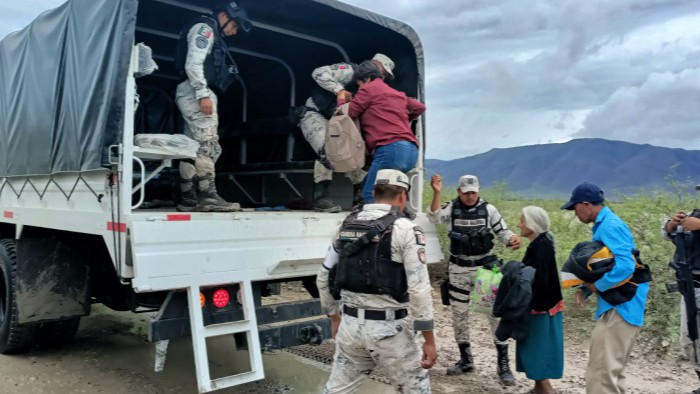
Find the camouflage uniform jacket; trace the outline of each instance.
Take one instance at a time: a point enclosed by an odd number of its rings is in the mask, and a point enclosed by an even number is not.
[[[211,52],[214,45],[215,37],[215,33],[207,23],[197,23],[189,29],[187,36],[187,52],[185,64],[185,71],[188,80],[195,92],[196,99],[200,99],[208,97],[212,94],[208,87],[208,83],[205,77],[204,67],[204,63],[207,57]]]
[[[351,64],[347,63],[339,63],[331,65],[317,68],[312,72],[312,77],[319,86],[324,89],[335,94],[345,89],[346,85],[352,81],[354,70]]]

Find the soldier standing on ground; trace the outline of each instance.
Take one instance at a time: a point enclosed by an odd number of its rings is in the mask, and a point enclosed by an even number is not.
[[[406,175],[396,170],[380,170],[377,176],[374,191],[375,203],[364,205],[361,211],[354,212],[347,217],[328,251],[317,278],[323,310],[333,319],[336,350],[331,374],[323,392],[327,394],[336,393],[354,393],[375,367],[380,366],[387,374],[393,387],[400,393],[422,394],[431,393],[428,372],[438,358],[435,348],[432,296],[426,263],[425,236],[421,228],[401,216],[408,196],[409,181]],[[422,352],[416,340],[416,332],[421,332],[424,341]],[[331,288],[329,278],[336,284]]]
[[[453,326],[456,341],[459,348],[460,358],[455,365],[447,369],[447,375],[456,375],[474,371],[474,364],[471,349],[469,328],[470,294],[472,292],[477,269],[483,266],[491,267],[499,263],[497,256],[492,253],[494,233],[502,243],[515,250],[520,247],[520,238],[510,231],[498,210],[492,205],[480,198],[478,177],[471,175],[465,175],[460,178],[457,191],[458,198],[440,207],[440,198],[442,187],[442,177],[436,173],[430,181],[434,194],[428,216],[431,222],[448,224],[450,237],[450,255],[448,265]],[[494,343],[497,349],[497,371],[499,379],[504,385],[515,385],[515,379],[509,367],[508,342],[499,341],[494,334]],[[488,319],[493,334],[498,326],[498,319],[489,314]]]
[[[700,249],[700,210],[695,209],[689,216],[685,211],[680,211],[663,223],[661,231],[662,239],[671,240],[671,236],[685,236],[686,240],[685,245],[687,250],[696,253],[684,253],[691,267],[693,279],[693,289],[696,308],[700,302],[700,255],[697,254]],[[698,377],[700,378],[700,340],[693,341],[689,338],[688,315],[688,309],[682,297],[681,300],[681,310],[680,343],[683,351],[690,361]],[[692,392],[692,394],[700,394],[700,387]],[[696,314],[695,318],[698,325],[700,326],[700,318]],[[679,227],[683,229],[683,233],[675,234]],[[679,257],[677,252],[674,260]]]

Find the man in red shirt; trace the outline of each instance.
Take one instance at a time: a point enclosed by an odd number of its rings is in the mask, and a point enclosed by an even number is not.
[[[418,142],[410,126],[409,121],[415,119],[425,112],[426,108],[424,104],[388,86],[382,78],[382,73],[375,63],[371,61],[365,61],[358,66],[354,77],[360,89],[350,103],[349,115],[354,118],[358,118],[362,129],[368,150],[372,157],[372,163],[364,182],[363,193],[364,203],[370,203],[374,202],[372,191],[377,172],[383,169],[395,169],[405,173],[414,168],[418,158]]]

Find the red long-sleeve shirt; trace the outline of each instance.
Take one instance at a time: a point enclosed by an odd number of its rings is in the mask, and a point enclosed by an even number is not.
[[[417,100],[406,96],[406,94],[389,87],[382,79],[375,79],[361,87],[350,103],[349,115],[354,118],[359,118],[360,125],[363,130],[366,143],[369,151],[373,153],[376,147],[390,144],[399,141],[410,141],[418,146],[418,142],[409,125],[409,121],[416,118],[425,112],[426,108],[424,104]]]

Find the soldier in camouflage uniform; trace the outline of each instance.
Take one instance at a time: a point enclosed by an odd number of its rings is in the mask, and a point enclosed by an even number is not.
[[[422,229],[400,215],[406,202],[409,185],[408,176],[396,170],[380,170],[377,176],[374,191],[376,203],[364,205],[363,210],[354,212],[345,220],[328,251],[317,278],[323,310],[334,319],[334,335],[336,339],[336,349],[332,371],[323,393],[354,393],[375,367],[379,366],[387,373],[393,387],[400,393],[431,393],[427,369],[433,366],[437,358],[433,329],[433,311],[431,289],[426,265],[425,236]],[[423,346],[422,353],[416,338],[417,331],[422,332]],[[372,278],[372,283],[367,283],[367,277]]]
[[[328,198],[329,188],[333,174],[333,170],[325,155],[325,137],[328,121],[336,108],[336,102],[351,101],[352,95],[348,90],[353,79],[355,65],[350,63],[340,63],[321,67],[313,70],[312,77],[318,85],[307,100],[305,106],[305,112],[300,121],[299,125],[304,136],[318,156],[314,164],[314,209],[321,212],[341,212],[341,207]],[[393,79],[394,62],[386,56],[381,54],[376,54],[372,61],[377,64],[385,78]],[[361,192],[360,185],[367,173],[360,169],[347,174],[355,188],[356,199],[353,203],[359,203],[358,198]]]
[[[495,233],[500,241],[514,250],[520,248],[520,238],[508,229],[497,208],[480,198],[478,178],[472,175],[461,176],[457,190],[459,197],[453,201],[440,206],[440,196],[443,182],[439,174],[434,174],[431,181],[434,194],[428,216],[431,222],[448,224],[450,233],[450,254],[448,266],[449,276],[449,295],[452,308],[454,334],[460,353],[460,360],[446,371],[448,375],[456,375],[472,371],[474,367],[470,344],[469,327],[469,304],[477,269],[482,266],[492,266],[498,263],[498,259],[492,252],[493,245],[491,232]],[[499,379],[504,385],[515,385],[515,379],[509,367],[508,350],[508,343],[499,341],[494,335],[494,342],[498,351],[497,368]],[[493,334],[496,330],[499,320],[488,314],[488,320]]]
[[[697,251],[700,246],[700,210],[696,209],[689,214],[684,211],[679,211],[674,216],[663,221],[661,229],[661,237],[666,240],[674,241],[674,237],[685,237],[684,241],[686,246],[685,256],[692,267],[692,271],[694,286],[694,296],[696,307],[700,310],[700,275],[700,256],[698,256]],[[689,318],[688,307],[682,295],[680,300],[681,304],[680,334],[679,341],[683,352],[691,363],[698,377],[700,378],[700,340],[691,340],[688,320],[693,318],[691,310]],[[677,250],[674,254],[673,260],[678,264],[682,255]],[[700,327],[700,314],[696,314],[695,318],[697,326]],[[700,388],[691,392],[691,394],[700,394]],[[677,233],[681,226],[683,234]],[[696,190],[700,190],[700,186],[696,186]],[[693,253],[689,252],[691,249]]]
[[[236,35],[240,29],[247,33],[252,27],[245,10],[233,2],[228,2],[214,10],[213,15],[203,15],[188,23],[180,34],[177,51],[176,66],[180,71],[184,80],[177,86],[175,100],[185,122],[185,134],[198,142],[200,146],[194,162],[184,160],[180,162],[181,192],[181,200],[177,207],[181,211],[232,211],[239,208],[238,204],[228,202],[218,195],[215,184],[215,163],[221,154],[218,132],[217,96],[214,91],[225,91],[236,76],[235,64],[227,64],[228,50],[223,38]]]

